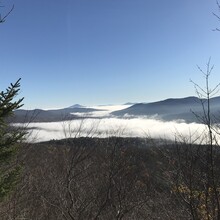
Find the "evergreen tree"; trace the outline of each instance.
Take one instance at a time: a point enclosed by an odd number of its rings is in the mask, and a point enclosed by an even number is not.
[[[21,107],[22,105],[23,98],[15,100],[18,93],[20,89],[20,78],[15,84],[11,84],[5,91],[0,92],[0,200],[6,197],[12,190],[15,186],[18,179],[20,169],[18,165],[13,165],[14,161],[13,160],[15,156],[18,149],[19,143],[23,140],[25,133],[22,129],[13,127],[9,122],[9,118],[13,116],[15,110]]]

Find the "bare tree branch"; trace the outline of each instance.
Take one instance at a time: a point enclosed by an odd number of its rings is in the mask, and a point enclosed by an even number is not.
[[[9,12],[7,14],[2,17],[0,13],[0,23],[6,22],[5,21],[6,19],[11,13],[14,9],[14,5],[13,5]]]

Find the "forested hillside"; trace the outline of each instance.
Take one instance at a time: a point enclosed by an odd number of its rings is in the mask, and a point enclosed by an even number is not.
[[[189,219],[195,212],[199,219],[205,219],[206,214],[213,215],[212,208],[216,206],[215,200],[211,200],[210,188],[207,192],[203,185],[206,173],[205,154],[208,148],[207,146],[193,145],[185,143],[173,143],[160,140],[112,137],[104,139],[94,138],[79,138],[33,144],[23,145],[17,158],[18,162],[23,165],[23,172],[20,178],[20,182],[16,189],[0,207],[0,219],[45,219],[49,220],[60,219],[80,219],[84,220],[99,219],[111,220],[116,219],[130,219],[134,220],[149,219],[162,219],[166,220]],[[216,171],[220,169],[220,151],[215,152]],[[208,211],[204,210],[206,196],[209,201],[207,205]]]

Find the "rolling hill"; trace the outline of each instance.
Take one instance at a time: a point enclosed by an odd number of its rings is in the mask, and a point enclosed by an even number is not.
[[[161,101],[149,103],[145,104],[146,103],[139,103],[132,106],[128,108],[118,111],[112,112],[112,115],[122,117],[126,116],[128,117],[145,116],[160,119],[165,121],[178,120],[183,120],[187,122],[199,122],[198,116],[203,116],[202,109],[202,102],[206,110],[207,106],[207,99],[200,99],[196,97],[187,97],[183,98],[176,99],[172,98]],[[217,116],[220,115],[220,96],[218,97],[210,98],[211,114],[216,116],[216,119],[218,122]]]
[[[144,117],[157,119],[167,121],[179,120],[183,120],[188,123],[193,122],[201,122],[201,118],[204,114],[202,112],[202,102],[205,110],[207,107],[207,99],[201,99],[191,96],[193,97],[179,98],[172,98],[156,102],[148,103],[138,103],[120,110],[114,111],[113,108],[108,117]],[[61,109],[51,110],[44,110],[40,109],[30,110],[19,110],[15,111],[15,116],[9,120],[16,123],[31,122],[52,122],[77,119],[86,117],[89,118],[90,113],[98,111],[104,111],[103,109],[97,108],[91,108],[83,107],[77,104],[70,107]],[[220,122],[220,96],[210,99],[211,113],[216,122]],[[102,118],[106,116],[99,114],[98,118]],[[80,114],[78,113],[86,113],[84,114]]]
[[[18,110],[15,111],[14,114],[13,118],[10,119],[11,122],[16,123],[39,122],[51,122],[67,120],[71,120],[76,119],[81,117],[78,116],[73,114],[76,113],[88,113],[96,111],[102,111],[97,109],[92,108],[88,108],[80,107],[76,106],[78,107],[72,107],[60,109],[52,110],[44,110],[40,109],[30,110],[26,110],[22,109]]]

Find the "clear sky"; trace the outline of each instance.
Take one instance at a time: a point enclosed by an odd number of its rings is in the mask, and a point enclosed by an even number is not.
[[[219,13],[215,0],[131,0],[18,0],[0,1],[5,7],[0,9],[3,16],[14,3],[15,8],[4,24],[0,24],[0,89],[4,90],[11,82],[15,82],[18,78],[22,77],[21,96],[25,97],[25,108],[43,108],[66,107],[76,103],[85,105],[106,104],[118,104],[128,102],[146,102],[159,100],[172,97],[183,97],[195,95],[193,85],[189,82],[190,78],[203,85],[204,79],[198,70],[197,65],[204,69],[210,56],[215,67],[213,73],[211,83],[220,82],[220,32],[212,30],[220,26],[220,22],[213,16],[213,12]]]

